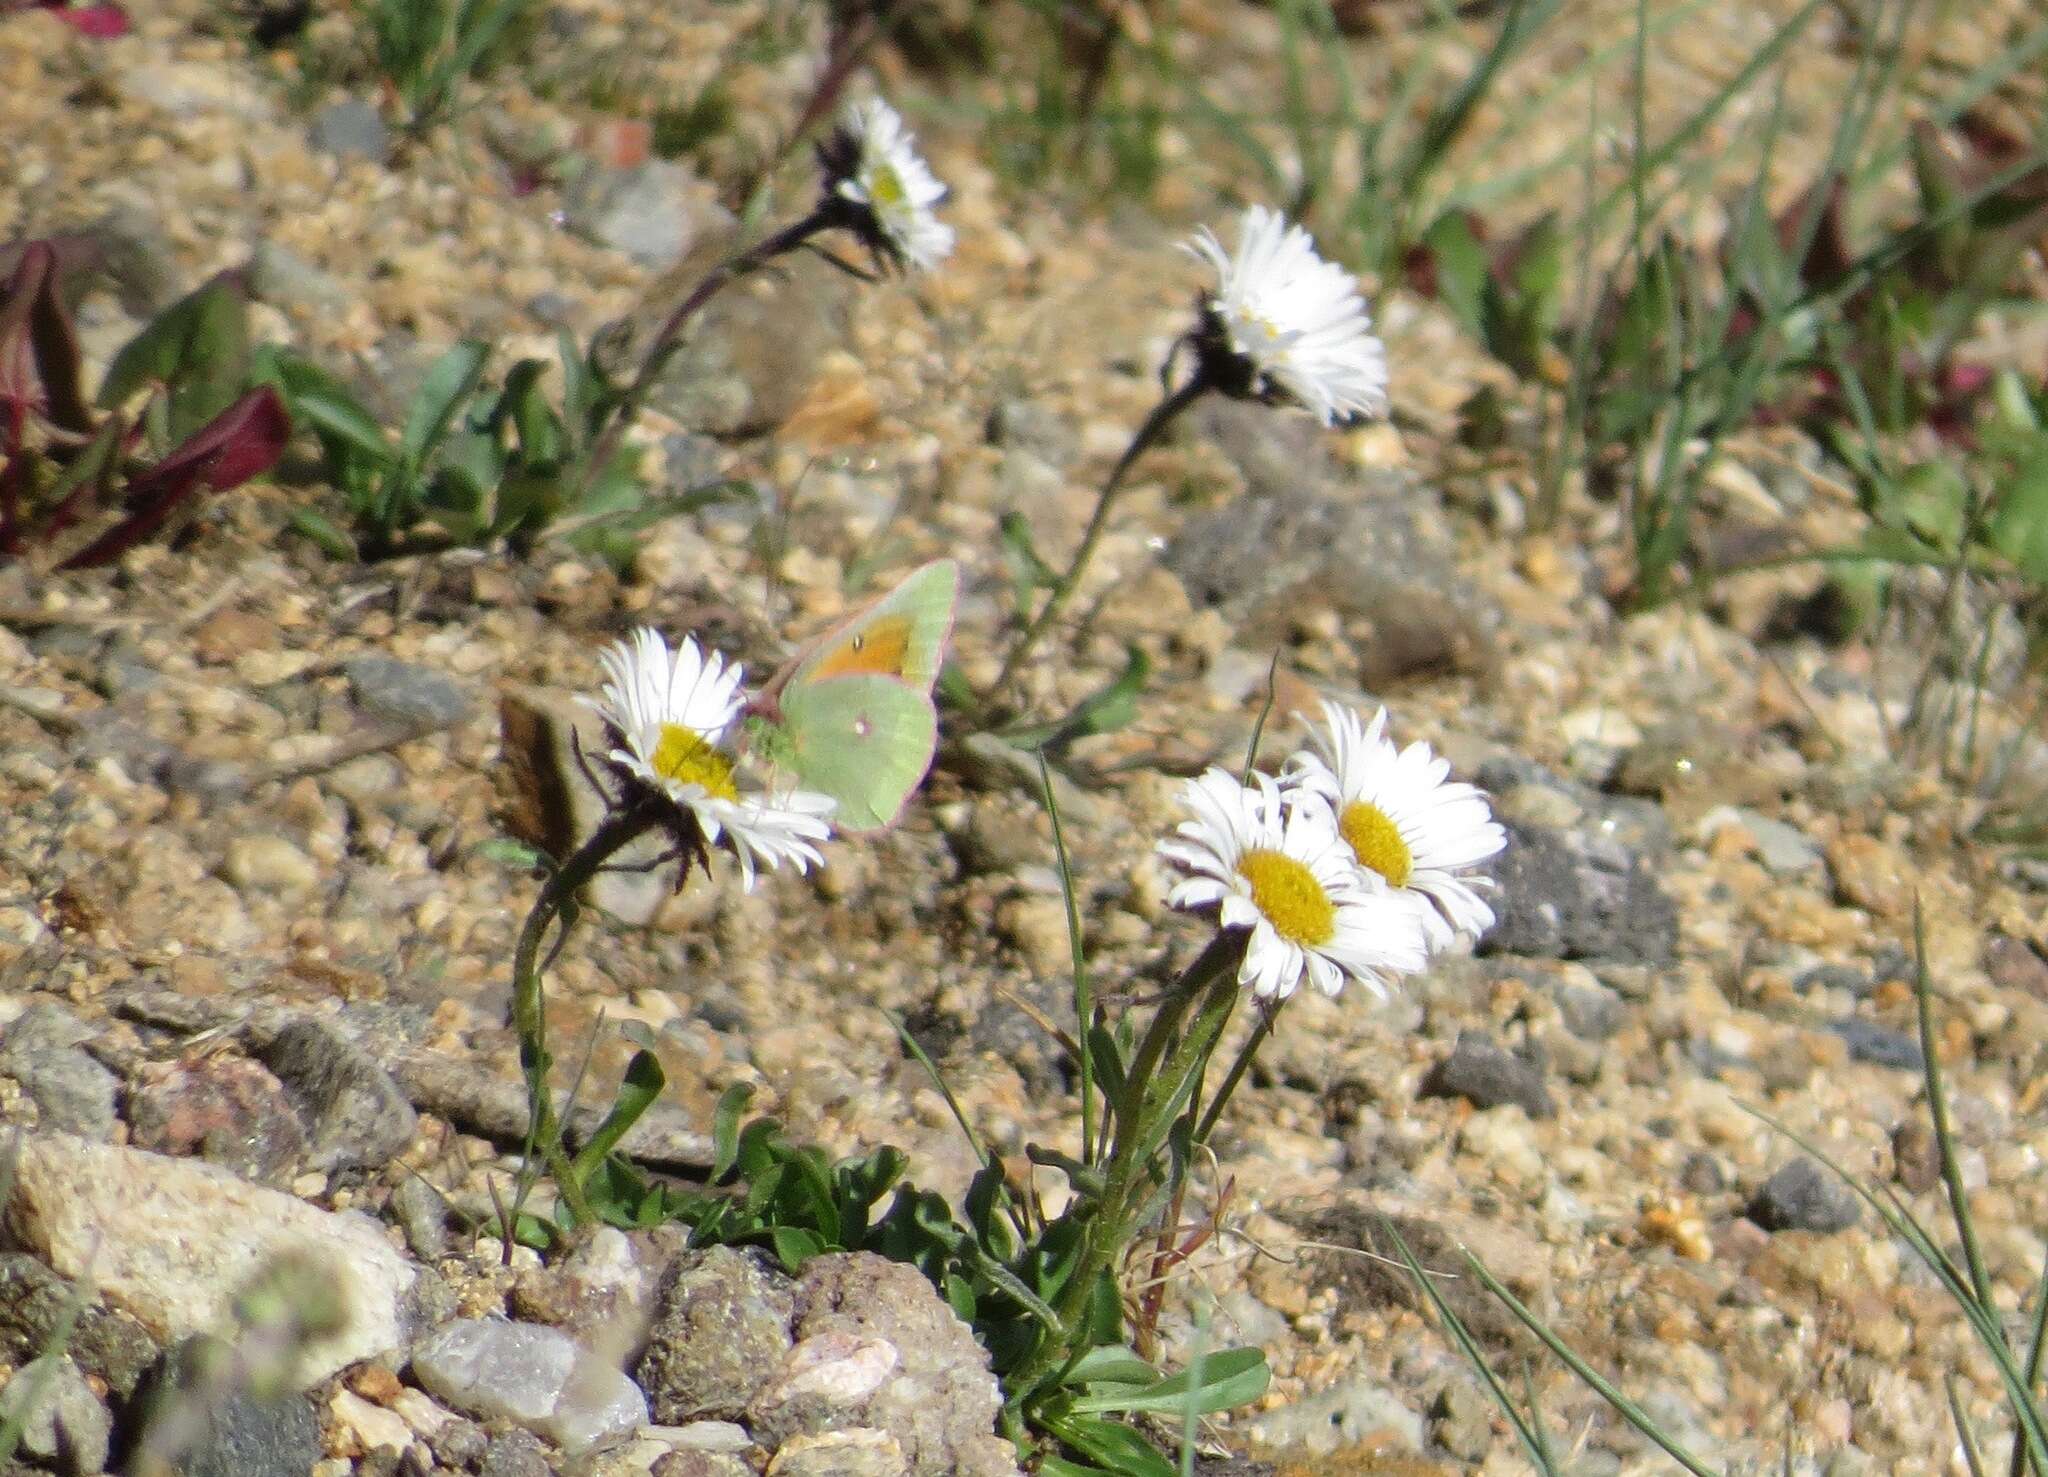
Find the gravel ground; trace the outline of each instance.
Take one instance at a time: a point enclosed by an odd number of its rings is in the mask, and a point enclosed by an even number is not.
[[[1994,794],[1911,756],[1897,729],[1922,665],[1917,627],[1831,643],[1802,616],[1819,578],[1798,568],[1743,577],[1695,603],[1618,615],[1620,511],[1574,486],[1559,533],[1522,528],[1526,468],[1474,468],[1447,435],[1457,405],[1501,374],[1432,304],[1395,290],[1376,302],[1394,370],[1395,422],[1337,434],[1257,407],[1205,410],[1143,464],[1081,597],[1086,626],[1029,680],[1045,711],[1099,687],[1135,642],[1157,666],[1135,725],[1074,746],[1065,817],[1098,977],[1149,986],[1199,947],[1151,854],[1181,774],[1244,750],[1277,648],[1281,722],[1316,690],[1376,702],[1492,792],[1510,831],[1500,928],[1395,997],[1293,1002],[1223,1131],[1205,1193],[1220,1230],[1174,1291],[1174,1344],[1220,1335],[1262,1344],[1276,1373],[1268,1399],[1216,1428],[1223,1444],[1302,1472],[1514,1472],[1523,1459],[1468,1370],[1385,1266],[1380,1213],[1444,1269],[1463,1244],[1716,1467],[1838,1473],[1952,1471],[1946,1379],[1981,1432],[2002,1431],[2000,1387],[1955,1307],[1913,1255],[1749,1109],[1769,1114],[1940,1225],[1908,962],[1918,900],[1965,1171],[1992,1280],[2017,1318],[2048,1252],[2048,873],[1963,839]],[[485,843],[535,827],[533,723],[593,683],[596,646],[641,621],[699,634],[762,671],[848,603],[849,573],[956,554],[967,570],[955,655],[985,680],[1001,652],[1000,516],[1022,510],[1045,549],[1068,548],[1185,322],[1200,272],[1173,245],[1230,184],[1193,157],[1146,211],[1045,209],[1001,186],[961,93],[938,99],[892,55],[878,64],[952,188],[958,254],[930,278],[863,287],[821,269],[736,292],[703,322],[701,353],[649,420],[668,457],[755,479],[773,499],[657,529],[630,581],[557,548],[338,564],[284,531],[287,511],[323,489],[268,481],[213,500],[197,523],[96,573],[0,567],[0,1121],[219,1164],[222,1214],[244,1192],[379,1217],[392,1259],[434,1273],[436,1321],[531,1309],[475,1224],[516,1161],[520,1098],[507,1012],[510,945],[536,883]],[[148,312],[217,271],[254,263],[257,334],[289,340],[396,407],[438,349],[479,333],[509,358],[672,301],[728,225],[720,197],[801,104],[823,41],[800,27],[778,52],[740,44],[781,7],[545,5],[546,61],[421,140],[371,136],[285,52],[259,54],[199,0],[166,0],[105,41],[33,12],[0,19],[0,239],[86,229],[111,248],[112,278],[79,309],[87,356],[102,365]],[[1056,1051],[1018,1004],[1063,1012],[1067,935],[1047,826],[1025,780],[955,746],[896,830],[835,843],[820,875],[618,897],[645,927],[590,913],[550,975],[556,1039],[591,1046],[589,1080],[615,1081],[645,1025],[672,1084],[639,1152],[676,1169],[704,1163],[712,1103],[732,1083],[834,1153],[897,1143],[934,1188],[963,1189],[973,1159],[883,1012],[906,1016],[998,1153],[1071,1135],[1077,1109]],[[427,1440],[447,1414],[386,1359],[320,1371],[316,1471],[393,1470],[375,1437],[395,1414],[422,1470],[565,1470],[557,1444],[500,1469]],[[1858,515],[1798,432],[1746,432],[1704,513],[1713,536],[1838,541]],[[692,175],[617,168],[602,118],[545,79],[612,67],[650,95],[689,97],[726,75],[741,122]],[[1728,76],[1786,7],[1744,6],[1679,26],[1659,54],[1659,104],[1676,116]],[[1529,1376],[1575,1472],[1665,1471],[1637,1437],[1551,1363]],[[1271,76],[1278,32],[1260,10],[1187,6],[1187,47],[1233,42],[1215,85]],[[2018,659],[1980,714],[1987,751],[2010,739],[2004,797],[2048,790]],[[334,1109],[277,1044],[315,1022],[365,1058],[366,1106]],[[1444,1284],[1510,1371],[1529,1348],[1480,1290]],[[1507,172],[1552,150],[1562,130],[1524,128],[1473,168]],[[1961,25],[1925,43],[1943,68],[1969,68],[1991,43]],[[1606,34],[1597,5],[1531,76],[1549,76]],[[122,1305],[102,1277],[103,1316],[184,1332],[176,1309]],[[707,1471],[644,1439],[618,1470]],[[1814,44],[1811,106],[1854,59]],[[91,1402],[129,1394],[81,1352]],[[312,37],[339,46],[349,17],[323,7]],[[50,1244],[11,1226],[10,1239],[72,1277]],[[808,183],[793,165],[777,203],[799,209]],[[1408,43],[1388,24],[1376,70]],[[461,1214],[421,1212],[422,1184]]]

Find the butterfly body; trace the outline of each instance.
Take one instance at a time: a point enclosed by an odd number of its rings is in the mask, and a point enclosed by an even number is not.
[[[891,824],[928,770],[937,746],[938,722],[931,695],[952,626],[959,572],[951,559],[921,566],[893,589],[799,650],[753,701],[749,729],[753,748],[773,766],[788,771],[802,786],[831,796],[837,803],[834,823],[847,830],[871,830]]]

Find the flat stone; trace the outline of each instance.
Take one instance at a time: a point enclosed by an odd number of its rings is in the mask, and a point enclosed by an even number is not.
[[[631,1381],[556,1329],[495,1319],[463,1319],[441,1326],[413,1351],[412,1368],[421,1385],[447,1405],[477,1417],[507,1419],[550,1440],[573,1454],[647,1422],[647,1399]]]
[[[729,229],[731,220],[705,181],[685,165],[657,158],[628,168],[592,170],[572,183],[565,205],[570,228],[598,244],[620,252],[641,265],[661,270],[676,265],[709,235]]]
[[[1851,1057],[1862,1062],[1914,1072],[1924,1071],[1925,1063],[1920,1043],[1911,1035],[1855,1017],[1849,1017],[1833,1023],[1829,1029],[1846,1043]]]
[[[399,1087],[375,1060],[328,1022],[303,1018],[284,1027],[262,1047],[258,1055],[283,1086],[308,1130],[307,1164],[318,1169],[381,1167],[397,1157],[410,1143],[417,1128],[417,1114]]]
[[[19,1429],[19,1451],[41,1464],[55,1466],[60,1472],[89,1475],[103,1470],[109,1453],[112,1418],[74,1361],[62,1355],[45,1355],[16,1370],[0,1393],[0,1429]]]
[[[356,704],[367,716],[392,721],[427,733],[455,726],[467,720],[474,706],[467,686],[434,669],[380,655],[354,657],[341,665]]]
[[[1532,1119],[1554,1116],[1554,1105],[1539,1074],[1530,1065],[1500,1047],[1485,1032],[1469,1029],[1461,1031],[1452,1053],[1431,1071],[1421,1089],[1424,1096],[1460,1096],[1485,1109],[1513,1103],[1521,1107]]]
[[[138,1438],[138,1448],[186,1477],[309,1477],[322,1455],[320,1424],[310,1400],[302,1396],[260,1399],[240,1387],[231,1373],[235,1356],[231,1347],[214,1340],[194,1339],[177,1349],[152,1380],[144,1407],[149,1413]],[[157,1470],[137,1459],[123,1470]]]
[[[22,1138],[6,1223],[10,1237],[66,1278],[89,1279],[106,1305],[132,1314],[153,1336],[165,1342],[237,1328],[236,1301],[259,1276],[297,1268],[335,1299],[333,1329],[299,1342],[296,1363],[279,1376],[308,1385],[345,1366],[403,1345],[418,1271],[391,1248],[379,1226],[363,1216],[322,1211],[288,1195],[253,1185],[215,1166],[60,1136]]]
[[[1859,1222],[1862,1209],[1853,1191],[1836,1175],[1811,1159],[1803,1156],[1789,1161],[1764,1183],[1746,1210],[1749,1219],[1770,1232],[1797,1230],[1830,1233],[1848,1229]]]
[[[1674,956],[1677,943],[1676,907],[1653,878],[1642,855],[1616,837],[1591,830],[1559,831],[1510,820],[1508,847],[1488,867],[1499,888],[1493,900],[1498,922],[1477,946],[1478,953],[1666,965]]]
[[[61,1006],[41,1001],[25,1010],[0,1037],[0,1076],[11,1076],[37,1108],[39,1127],[104,1142],[112,1137],[116,1120],[115,1103],[119,1083],[113,1073],[78,1047],[92,1032]]]
[[[293,894],[311,891],[320,881],[319,868],[312,858],[286,838],[270,833],[253,833],[235,838],[227,846],[221,873],[229,883],[244,892]]]
[[[388,156],[390,148],[390,130],[376,108],[363,100],[350,98],[338,101],[323,108],[316,114],[309,128],[308,139],[316,150],[345,159],[360,159],[381,162]]]

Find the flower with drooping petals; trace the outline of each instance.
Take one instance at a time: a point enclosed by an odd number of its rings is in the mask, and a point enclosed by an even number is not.
[[[879,257],[920,270],[931,270],[953,250],[954,230],[936,218],[934,208],[949,193],[916,150],[914,137],[895,110],[879,97],[848,104],[833,137],[819,150],[831,195],[858,208],[854,229]]]
[[[1217,908],[1222,927],[1250,930],[1239,981],[1263,1002],[1277,1002],[1291,995],[1305,974],[1325,995],[1337,996],[1347,979],[1357,979],[1384,997],[1392,977],[1421,969],[1428,960],[1420,907],[1356,867],[1325,800],[1310,790],[1284,789],[1268,776],[1254,773],[1249,784],[1215,767],[1184,785],[1181,798],[1194,816],[1158,845],[1159,854],[1188,873],[1168,894],[1171,906],[1188,909]]]
[[[603,717],[618,741],[607,757],[631,780],[652,789],[695,818],[707,844],[724,843],[738,859],[747,891],[755,884],[757,863],[773,868],[788,863],[803,873],[822,860],[816,844],[830,837],[831,798],[803,790],[769,791],[744,787],[729,741],[742,710],[742,669],[716,652],[706,654],[687,636],[672,653],[660,633],[644,626],[599,654],[606,680],[599,697],[583,699]]]
[[[1309,726],[1310,749],[1293,754],[1282,772],[1287,784],[1318,794],[1330,805],[1340,834],[1358,862],[1393,889],[1426,899],[1425,930],[1432,954],[1449,946],[1457,935],[1475,939],[1495,922],[1494,911],[1480,895],[1491,879],[1466,875],[1505,847],[1506,833],[1492,817],[1485,795],[1472,785],[1449,780],[1450,764],[1420,741],[1399,750],[1386,736],[1387,712],[1382,707],[1367,725],[1349,707],[1325,701],[1323,723]]]
[[[1205,226],[1184,247],[1207,262],[1218,272],[1218,286],[1203,299],[1203,325],[1196,335],[1197,348],[1217,386],[1240,396],[1290,399],[1313,411],[1326,427],[1340,418],[1384,415],[1388,408],[1386,357],[1354,278],[1341,267],[1320,258],[1306,229],[1288,224],[1278,211],[1254,204],[1241,216],[1236,253],[1228,252]]]

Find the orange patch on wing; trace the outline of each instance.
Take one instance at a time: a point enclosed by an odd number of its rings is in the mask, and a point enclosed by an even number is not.
[[[905,675],[913,624],[909,615],[889,617],[863,625],[844,636],[838,644],[820,653],[815,663],[804,675],[806,681],[848,675],[885,675],[901,677]]]

